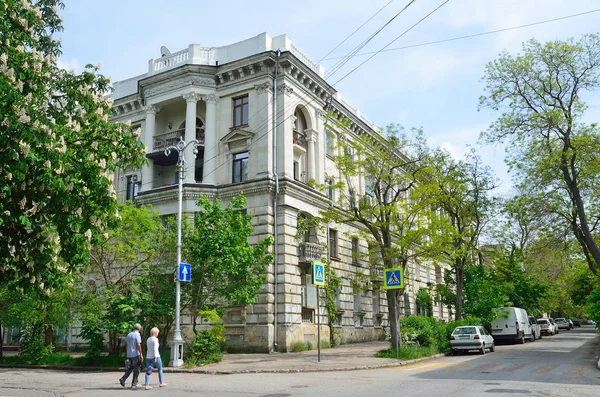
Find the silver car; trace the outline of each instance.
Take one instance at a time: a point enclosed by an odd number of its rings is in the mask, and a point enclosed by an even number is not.
[[[558,330],[563,329],[568,331],[570,330],[570,326],[568,322],[565,318],[554,318],[555,322],[557,325]]]
[[[487,332],[483,326],[461,326],[455,328],[450,337],[451,354],[456,355],[460,351],[478,350],[481,354],[485,354],[487,348],[492,352],[496,351],[493,337]]]

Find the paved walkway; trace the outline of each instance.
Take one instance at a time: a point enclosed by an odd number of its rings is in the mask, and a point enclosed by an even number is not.
[[[215,374],[248,373],[257,373],[280,372],[278,373],[353,370],[401,366],[415,361],[400,361],[395,359],[379,358],[373,356],[379,351],[389,348],[389,342],[370,342],[350,344],[322,350],[319,362],[317,350],[294,353],[248,354],[226,354],[221,362],[207,365],[186,371],[193,372]],[[165,368],[165,371],[179,371],[179,369]]]
[[[317,350],[294,353],[248,354],[225,354],[221,362],[190,369],[163,367],[164,372],[182,372],[216,374],[251,373],[276,373],[332,371],[370,369],[401,366],[420,360],[400,361],[395,359],[379,358],[374,357],[375,353],[390,347],[389,342],[368,342],[343,345],[338,347],[321,350],[321,356],[319,362]],[[61,367],[41,366],[46,368],[86,371],[123,371],[123,368]],[[32,366],[21,366],[30,368]],[[164,361],[168,361],[168,357]]]

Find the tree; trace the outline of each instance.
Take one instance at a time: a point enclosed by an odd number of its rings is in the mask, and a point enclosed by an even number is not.
[[[15,282],[27,289],[33,287],[50,293],[59,286],[59,275],[76,271],[87,264],[90,244],[100,239],[108,221],[118,216],[116,199],[111,174],[118,167],[139,167],[144,160],[142,144],[137,141],[139,134],[123,124],[108,122],[112,101],[104,96],[110,92],[109,79],[97,73],[98,68],[88,64],[81,74],[62,70],[56,65],[62,47],[52,36],[63,29],[56,9],[64,6],[60,0],[38,0],[33,6],[26,0],[6,0],[0,6],[0,146],[0,280]]]
[[[422,171],[425,167],[428,150],[421,130],[414,129],[410,135],[403,132],[401,126],[389,125],[386,131],[387,137],[360,135],[346,138],[343,132],[345,125],[328,117],[328,122],[340,131],[337,141],[340,149],[339,155],[334,157],[336,167],[343,179],[332,185],[337,191],[336,205],[321,214],[326,221],[355,225],[360,225],[359,233],[369,242],[369,262],[370,274],[374,282],[382,269],[400,267],[405,271],[408,263],[420,255],[419,245],[424,235],[420,222],[420,214],[426,209],[419,203],[408,199],[410,192],[416,185]],[[400,346],[400,312],[399,299],[404,293],[404,289],[390,289],[386,291],[392,346]],[[360,189],[361,179],[364,179],[364,192]]]
[[[600,216],[599,180],[597,176],[600,171],[600,137],[597,124],[586,124],[583,119],[588,107],[582,97],[585,91],[593,91],[599,87],[600,59],[600,37],[596,35],[583,35],[579,41],[570,40],[549,42],[544,44],[531,40],[523,44],[523,53],[515,57],[506,52],[487,65],[485,70],[486,94],[480,98],[480,107],[503,112],[482,136],[483,140],[489,143],[506,143],[508,152],[507,162],[526,198],[540,203],[546,214],[552,216],[554,225],[560,228],[567,226],[578,243],[591,271],[596,274],[600,268],[600,252],[595,236]]]
[[[255,302],[259,291],[266,279],[266,268],[274,256],[267,252],[272,244],[271,237],[260,240],[253,246],[247,241],[253,234],[252,215],[246,213],[246,198],[242,195],[232,198],[228,206],[223,209],[219,200],[211,202],[201,194],[196,204],[202,209],[194,215],[194,227],[184,242],[183,256],[191,265],[192,279],[190,283],[184,283],[183,290],[186,294],[193,319],[193,331],[197,332],[197,321],[202,311],[214,310],[220,315],[231,305],[247,305]]]
[[[174,233],[167,230],[163,225],[159,213],[148,206],[135,206],[129,202],[119,206],[121,218],[111,223],[106,235],[91,251],[90,260],[93,273],[99,275],[101,283],[97,286],[95,281],[91,279],[92,293],[89,300],[99,300],[98,305],[88,301],[87,306],[99,310],[82,319],[84,327],[106,330],[109,336],[109,354],[118,354],[120,349],[120,336],[130,330],[135,323],[160,325],[165,328],[162,333],[166,335],[173,320],[174,311],[172,307],[175,299],[173,276],[175,270],[174,241]]]
[[[495,213],[496,201],[490,194],[496,186],[496,182],[489,167],[483,166],[480,157],[473,151],[469,152],[464,161],[456,161],[446,152],[438,150],[432,155],[428,171],[415,191],[414,200],[432,208],[428,221],[429,250],[431,255],[452,266],[454,279],[456,286],[455,319],[460,320],[463,310],[463,298],[465,271],[468,267],[482,262],[480,250],[480,237],[484,229]]]

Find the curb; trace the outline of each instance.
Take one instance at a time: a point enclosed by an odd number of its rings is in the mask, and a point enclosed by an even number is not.
[[[328,372],[351,371],[379,369],[398,367],[404,366],[430,359],[440,358],[449,354],[447,353],[440,353],[435,355],[411,360],[399,361],[396,363],[389,363],[361,366],[335,367],[329,368],[310,368],[288,369],[268,369],[229,370],[203,369],[200,367],[187,369],[183,368],[163,367],[163,373],[188,373],[214,375],[248,374],[267,373],[290,373],[313,372]],[[57,370],[79,372],[124,372],[126,368],[103,367],[56,366],[45,365],[0,364],[0,368],[38,369],[51,370]]]

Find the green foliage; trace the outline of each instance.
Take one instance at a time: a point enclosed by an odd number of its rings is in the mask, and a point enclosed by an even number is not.
[[[587,309],[587,313],[590,319],[594,320],[596,323],[598,328],[600,329],[600,276],[596,276],[594,285],[595,287],[590,294],[587,299],[588,306]]]
[[[117,217],[117,199],[113,184],[113,172],[119,167],[139,167],[144,161],[144,145],[138,141],[139,132],[133,132],[129,126],[107,121],[113,104],[105,96],[111,89],[109,79],[98,73],[99,68],[87,64],[83,73],[77,74],[60,69],[57,64],[62,45],[54,38],[63,28],[56,8],[64,8],[61,0],[40,0],[27,7],[17,1],[3,1],[0,11],[0,121],[0,223],[0,279],[2,283],[13,282],[23,288],[51,292],[60,288],[65,275],[77,272],[89,264],[89,245],[100,240],[107,224]]]
[[[493,309],[495,308],[507,306],[508,297],[506,295],[503,286],[493,275],[493,273],[487,270],[484,265],[476,265],[465,270],[463,314],[466,316],[473,316],[481,319],[484,324],[491,322],[497,317]]]
[[[183,286],[190,304],[198,311],[207,310],[216,310],[222,313],[225,308],[233,304],[243,305],[254,303],[257,298],[259,290],[266,278],[266,267],[273,259],[273,255],[268,252],[272,243],[271,237],[265,238],[252,245],[247,241],[253,234],[252,215],[246,213],[246,200],[244,195],[232,198],[227,208],[222,208],[219,200],[211,202],[204,196],[200,196],[197,203],[202,210],[195,215],[193,229],[184,243],[184,258],[191,263],[193,277],[190,283]],[[194,318],[194,330],[196,325]]]
[[[226,340],[224,336],[225,328],[220,322],[220,319],[216,311],[203,311],[199,314],[212,324],[212,329],[199,331],[194,336],[194,338],[185,345],[185,352],[184,356],[186,363],[194,365],[200,365],[222,361]]]
[[[486,66],[484,80],[486,84],[485,95],[480,98],[480,106],[500,112],[500,116],[481,137],[485,142],[495,144],[504,143],[508,154],[506,161],[519,190],[519,195],[524,203],[533,203],[548,232],[559,239],[568,230],[570,240],[574,241],[592,273],[597,273],[600,268],[600,254],[593,224],[600,215],[600,200],[597,177],[600,172],[600,131],[596,123],[588,124],[585,119],[588,106],[584,101],[585,91],[594,92],[600,85],[600,59],[597,54],[600,47],[600,36],[593,34],[585,34],[578,40],[555,41],[544,43],[532,40],[523,44],[522,53],[514,56],[505,51]]]
[[[435,347],[427,347],[412,345],[407,345],[400,348],[397,355],[395,349],[382,350],[376,353],[375,357],[382,358],[395,358],[401,360],[412,360],[431,356],[437,354],[438,352]]]
[[[104,340],[103,329],[97,322],[93,322],[84,322],[79,336],[88,343],[85,356],[90,362],[92,362],[101,355],[104,348]]]
[[[313,346],[312,342],[308,341],[296,341],[291,344],[290,348],[290,352],[294,353],[313,350]]]
[[[420,287],[417,293],[416,300],[417,310],[420,315],[424,315],[429,317],[433,317],[433,300],[429,293],[427,289]]]
[[[44,328],[41,323],[36,323],[21,330],[20,351],[20,355],[24,356],[25,360],[30,364],[38,364],[46,362],[48,358],[53,352],[53,345],[46,345],[45,341]]]
[[[426,317],[417,315],[412,315],[407,317],[403,317],[400,322],[401,326],[402,334],[412,332],[417,334],[415,340],[421,346],[428,347],[436,345],[436,334],[437,320],[430,317]]]

